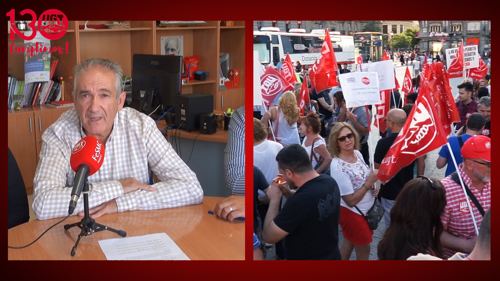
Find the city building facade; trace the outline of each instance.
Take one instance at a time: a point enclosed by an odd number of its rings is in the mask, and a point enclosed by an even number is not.
[[[482,58],[489,58],[491,45],[490,41],[491,27],[491,21],[420,21],[418,37],[420,41],[419,47],[422,52],[429,52],[433,54],[440,53],[444,54],[446,49],[451,48],[457,48],[462,40],[465,45],[478,45],[478,52]]]

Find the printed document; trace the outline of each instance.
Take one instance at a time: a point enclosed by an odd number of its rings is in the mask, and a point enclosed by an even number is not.
[[[190,260],[171,238],[165,233],[159,233],[134,237],[108,239],[99,241],[99,244],[107,259],[108,260]]]

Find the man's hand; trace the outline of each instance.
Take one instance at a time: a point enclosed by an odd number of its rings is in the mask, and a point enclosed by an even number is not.
[[[94,219],[98,218],[103,215],[108,214],[115,213],[119,210],[117,210],[117,205],[115,199],[112,200],[104,203],[99,206],[93,208],[89,210],[89,214],[92,219]],[[85,212],[81,212],[77,215],[83,217]]]
[[[352,123],[354,119],[355,121],[356,119],[356,115],[355,115],[349,110],[347,110],[346,113],[346,119],[351,121]]]
[[[155,188],[151,186],[138,181],[135,178],[131,177],[132,178],[123,179],[119,181],[121,184],[123,188],[124,192],[124,194],[141,189],[149,191],[156,191],[156,189]]]
[[[280,174],[279,173],[278,178],[274,179],[277,181],[279,190],[281,191],[283,196],[285,196],[288,200],[295,192],[295,191],[290,189],[290,188],[287,182],[282,179],[282,175]]]
[[[277,200],[281,200],[283,194],[278,185],[280,184],[284,184],[287,182],[283,182],[282,183],[283,179],[278,177],[274,179],[273,178],[272,183],[265,191],[267,196],[270,200],[270,201]]]
[[[214,209],[214,215],[223,219],[231,221],[239,217],[245,218],[245,195],[234,195],[222,199],[217,203]]]

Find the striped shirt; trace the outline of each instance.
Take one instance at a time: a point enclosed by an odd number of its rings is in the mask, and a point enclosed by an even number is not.
[[[126,107],[119,111],[114,120],[113,129],[105,145],[105,156],[101,168],[93,175],[88,178],[89,186],[89,208],[93,208],[111,200],[115,199],[119,213],[130,210],[150,210],[183,206],[202,203],[203,197],[203,191],[195,174],[181,159],[158,129],[153,119],[131,108]],[[42,137],[43,143],[40,155],[40,159],[34,179],[34,194],[33,209],[38,219],[48,219],[67,215],[75,173],[70,166],[71,151],[75,144],[86,135],[83,131],[80,120],[74,108],[62,114],[60,118],[45,131]],[[157,190],[153,192],[140,189],[126,194],[119,180],[132,177],[145,184],[149,184],[149,171],[153,171],[160,181],[152,186]],[[83,193],[79,199],[74,214],[83,211]]]
[[[441,181],[446,190],[446,196],[447,204],[441,218],[443,224],[444,230],[453,235],[465,239],[469,239],[477,236],[475,231],[474,224],[467,205],[466,196],[460,184],[455,183],[450,177],[446,177]],[[485,183],[481,192],[472,185],[472,181],[465,173],[462,169],[463,165],[462,163],[459,167],[459,171],[465,185],[466,184],[477,199],[481,205],[485,212],[491,207],[491,183]],[[470,198],[469,200],[470,204],[479,230],[483,218],[479,211]],[[455,251],[449,249],[445,249],[445,254],[449,257],[456,253]]]
[[[228,128],[228,138],[226,147],[224,151],[224,164],[226,185],[230,195],[245,195],[245,107],[243,106],[233,112]]]

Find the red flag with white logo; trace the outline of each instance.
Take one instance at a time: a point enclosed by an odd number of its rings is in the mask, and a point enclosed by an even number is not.
[[[287,82],[285,78],[278,73],[273,67],[269,67],[266,71],[261,77],[261,93],[265,106],[269,107],[273,102],[279,94],[289,90],[293,91],[294,87],[291,83]]]
[[[326,35],[323,44],[320,58],[319,59],[318,68],[315,72],[315,88],[318,93],[326,89],[338,86],[336,71],[338,71],[338,67],[337,62],[334,51],[328,31],[325,31]]]
[[[384,184],[389,181],[392,177],[404,167],[410,164],[417,158],[438,148],[447,143],[447,136],[440,121],[429,90],[429,82],[423,80],[417,100],[410,113],[407,121],[381,163],[377,176]]]
[[[460,118],[459,113],[457,108],[451,91],[452,87],[450,86],[448,77],[443,65],[441,62],[432,64],[432,79],[429,84],[432,95],[433,93],[433,98],[434,104],[437,110],[439,118],[438,118],[443,126],[445,132],[448,136],[450,134],[452,129],[451,124],[454,122],[459,122]]]
[[[390,100],[391,90],[389,89],[387,90],[380,91],[380,95],[381,103],[376,105],[375,106],[376,109],[375,126],[382,132],[386,131],[387,127],[387,125],[385,119],[389,110],[390,110]]]
[[[486,65],[482,59],[480,57],[479,60],[479,67],[470,69],[469,76],[470,77],[476,79],[485,79],[488,69]]]
[[[406,67],[406,72],[404,77],[402,91],[406,93],[411,93],[413,88],[412,82],[412,78],[408,67]],[[406,94],[405,97],[406,99]]]
[[[453,61],[452,61],[448,70],[449,78],[458,78],[463,76],[464,66],[464,55],[463,46],[464,45],[460,44],[456,56]]]
[[[281,68],[280,73],[289,83],[295,84],[297,81],[297,79],[295,73],[295,69],[293,65],[292,61],[289,55],[288,53],[283,64]]]
[[[308,87],[307,86],[307,77],[304,77],[302,84],[301,90],[301,94],[298,101],[298,105],[300,109],[300,115],[303,116],[305,115],[305,104],[309,104],[310,103]]]

